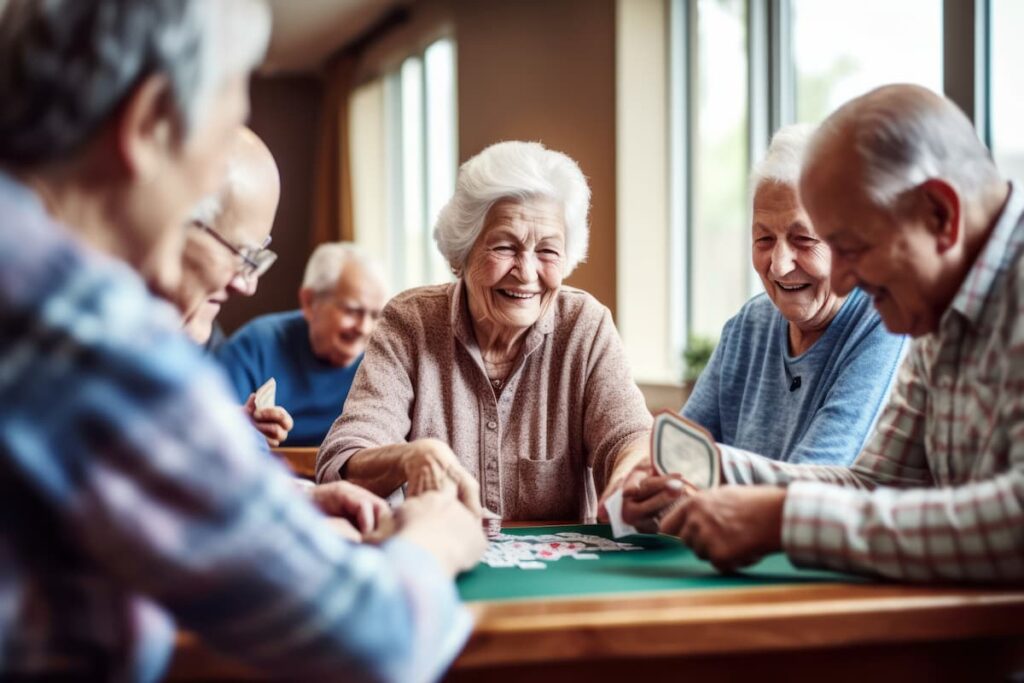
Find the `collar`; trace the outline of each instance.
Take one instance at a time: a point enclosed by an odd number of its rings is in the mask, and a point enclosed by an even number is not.
[[[980,321],[983,308],[998,275],[1009,267],[1016,259],[1024,238],[1024,192],[1011,182],[1009,195],[992,232],[961,285],[951,304],[950,308],[964,317],[975,328]]]

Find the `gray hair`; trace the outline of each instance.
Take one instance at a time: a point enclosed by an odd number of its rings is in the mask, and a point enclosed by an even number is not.
[[[330,292],[335,288],[343,272],[345,265],[351,261],[359,264],[362,269],[375,279],[386,289],[386,278],[381,264],[357,245],[346,242],[331,242],[318,245],[308,259],[301,287],[310,289],[319,294]]]
[[[862,163],[864,190],[869,200],[881,209],[896,210],[904,194],[930,178],[943,178],[969,198],[1002,179],[989,151],[980,140],[971,122],[951,101],[921,86],[900,84],[878,88],[843,105],[822,124],[821,131],[811,142],[809,153],[816,155],[825,143],[838,135],[850,138],[854,152]]]
[[[81,148],[144,77],[159,74],[168,79],[170,109],[182,140],[187,137],[226,78],[252,70],[262,58],[269,39],[271,15],[261,0],[6,0],[0,3],[0,150],[0,161],[20,165],[40,164],[71,155]]]
[[[548,149],[538,142],[509,141],[493,144],[460,166],[454,195],[441,210],[433,233],[439,249],[455,272],[460,273],[473,246],[482,231],[487,214],[495,203],[504,199],[522,200],[535,197],[544,197],[560,202],[563,206],[566,231],[566,276],[585,258],[589,236],[588,216],[590,201],[590,188],[578,164],[565,154]]]
[[[795,124],[780,127],[772,137],[769,145],[762,159],[755,164],[751,171],[748,186],[752,197],[760,185],[767,182],[798,188],[805,153],[816,127],[809,124]]]

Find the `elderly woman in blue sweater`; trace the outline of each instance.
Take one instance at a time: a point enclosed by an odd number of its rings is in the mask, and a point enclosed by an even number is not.
[[[887,333],[868,295],[858,289],[840,298],[830,287],[831,251],[817,235],[797,195],[802,156],[814,128],[802,125],[782,128],[774,136],[763,160],[752,170],[752,261],[766,291],[747,302],[725,325],[718,345],[683,409],[683,416],[705,427],[718,442],[789,463],[848,465],[857,456],[887,396],[904,350],[905,338]],[[641,528],[652,526],[652,517],[682,494],[681,482],[639,468],[624,483],[623,519]]]

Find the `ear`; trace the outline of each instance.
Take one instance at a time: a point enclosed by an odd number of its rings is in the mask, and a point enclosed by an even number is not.
[[[310,322],[312,318],[312,311],[315,294],[311,288],[305,287],[299,288],[299,299],[300,305],[303,315],[307,322]]]
[[[925,214],[924,219],[929,230],[935,237],[939,253],[943,253],[955,246],[959,240],[961,229],[961,205],[958,193],[947,181],[937,178],[927,179],[921,186],[925,205]]]
[[[173,143],[173,127],[168,100],[169,87],[166,78],[162,76],[149,76],[144,79],[131,93],[123,104],[116,120],[116,150],[120,161],[132,176],[143,179],[154,178],[159,171]]]

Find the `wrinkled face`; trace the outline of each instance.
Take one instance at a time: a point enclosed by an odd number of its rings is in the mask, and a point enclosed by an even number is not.
[[[801,329],[819,327],[829,322],[842,303],[830,285],[831,254],[827,245],[817,234],[793,187],[781,183],[763,182],[758,187],[753,198],[752,247],[752,261],[768,296],[786,319]]]
[[[303,290],[303,313],[309,325],[310,343],[315,356],[335,367],[348,367],[364,352],[368,338],[375,327],[386,301],[386,294],[384,285],[355,261],[349,261],[344,265],[342,273],[333,291],[316,294],[309,290]]]
[[[942,263],[934,234],[927,229],[923,205],[899,215],[877,208],[858,187],[854,164],[843,164],[842,155],[823,155],[819,162],[805,173],[801,182],[801,194],[805,197],[808,210],[821,237],[830,245],[833,255],[831,282],[833,290],[844,295],[857,286],[873,298],[873,303],[890,332],[920,336],[935,331],[947,303],[939,293],[948,289],[941,280]]]
[[[227,160],[236,131],[248,115],[247,77],[240,76],[227,81],[210,104],[183,145],[173,148],[161,161],[158,171],[132,188],[129,208],[131,224],[138,227],[139,243],[132,246],[137,255],[132,260],[154,291],[172,299],[181,273],[182,253],[187,232],[182,228],[192,207],[204,197],[216,191],[224,179]]]
[[[532,326],[554,302],[564,277],[566,231],[563,206],[554,200],[539,197],[523,200],[502,200],[495,203],[489,211],[483,228],[467,259],[465,277],[471,315],[476,322],[485,321],[498,329],[520,330]]]

